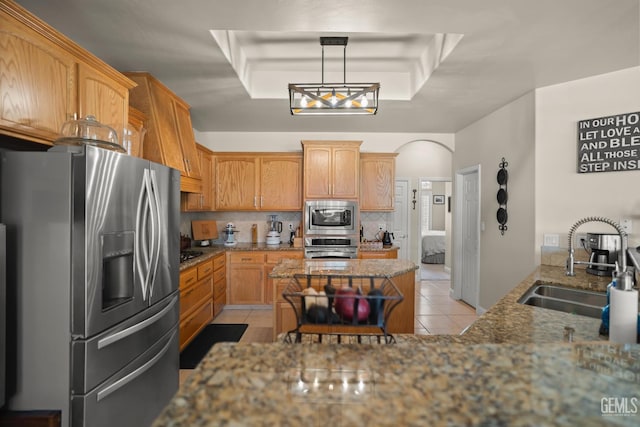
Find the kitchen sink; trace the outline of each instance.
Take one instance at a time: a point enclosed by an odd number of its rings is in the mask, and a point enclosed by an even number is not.
[[[559,285],[535,283],[518,301],[519,303],[563,312],[595,318],[601,318],[602,309],[606,304],[606,294],[590,291],[563,287]]]

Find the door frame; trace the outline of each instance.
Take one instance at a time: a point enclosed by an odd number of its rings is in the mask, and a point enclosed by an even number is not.
[[[451,290],[452,298],[459,300],[462,298],[462,286],[461,279],[462,275],[463,237],[460,231],[463,229],[462,224],[464,218],[465,206],[463,194],[463,177],[466,175],[477,174],[478,178],[478,194],[477,231],[478,249],[476,255],[476,272],[477,282],[475,287],[476,291],[474,296],[476,311],[478,311],[479,306],[480,276],[480,265],[481,247],[480,243],[481,223],[481,165],[478,164],[455,171],[454,192],[455,193],[453,211],[453,249],[454,255],[452,273],[453,286]]]
[[[417,216],[418,215],[416,223],[417,228],[416,230],[416,235],[418,239],[417,249],[417,253],[418,265],[421,265],[422,253],[422,237],[421,233],[422,227],[422,201],[421,186],[422,182],[426,181],[437,182],[451,182],[453,186],[452,177],[422,177],[422,176],[418,178],[417,186],[419,195],[417,199],[417,205],[418,203],[417,212]],[[445,230],[446,233],[452,233],[452,230]],[[431,221],[431,214],[430,219]],[[453,229],[453,223],[452,226]]]

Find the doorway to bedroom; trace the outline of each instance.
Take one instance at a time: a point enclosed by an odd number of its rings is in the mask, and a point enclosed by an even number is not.
[[[451,180],[443,178],[420,178],[418,183],[419,201],[418,218],[419,242],[420,276],[421,280],[450,280],[451,232]]]

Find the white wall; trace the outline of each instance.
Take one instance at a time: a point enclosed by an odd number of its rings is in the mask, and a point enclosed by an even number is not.
[[[538,89],[536,93],[536,215],[535,246],[538,259],[544,233],[560,234],[560,246],[565,247],[569,246],[566,238],[571,225],[585,216],[604,216],[618,222],[623,217],[632,219],[633,230],[629,240],[637,246],[640,235],[640,171],[632,171],[578,174],[576,170],[577,152],[577,122],[581,120],[640,111],[640,66],[611,73]],[[589,231],[615,233],[614,229],[604,224],[584,224],[577,231],[581,233]]]
[[[534,147],[534,93],[529,93],[467,127],[456,134],[456,150],[453,156],[454,171],[479,164],[481,171],[480,180],[481,188],[480,207],[481,221],[486,226],[480,237],[480,278],[479,303],[481,308],[487,309],[534,270]],[[499,207],[496,197],[499,187],[496,178],[503,156],[508,163],[508,230],[501,236],[496,218],[496,212]],[[455,241],[456,230],[452,230]]]

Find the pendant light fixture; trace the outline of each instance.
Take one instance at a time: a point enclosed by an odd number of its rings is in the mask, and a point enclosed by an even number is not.
[[[346,83],[346,48],[349,37],[320,37],[320,43],[322,47],[322,83],[292,83],[288,85],[290,105],[291,115],[373,115],[377,113],[378,105],[378,98],[380,87],[380,83]],[[343,46],[343,83],[324,83],[324,46]]]

